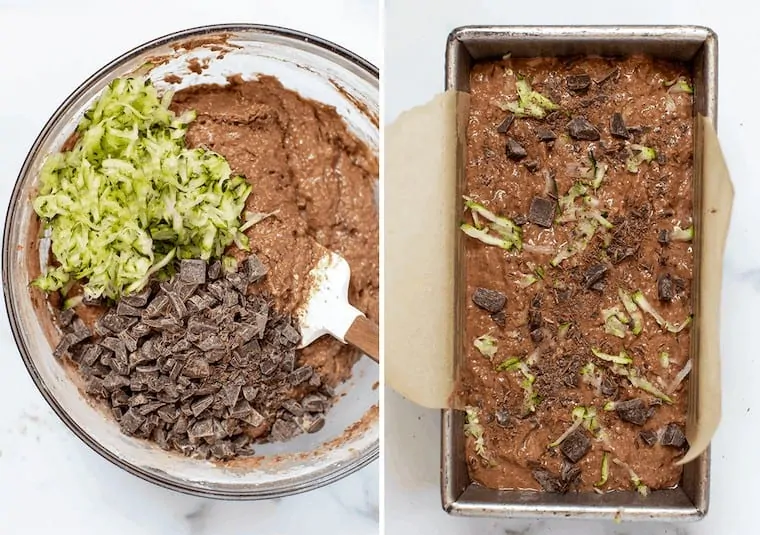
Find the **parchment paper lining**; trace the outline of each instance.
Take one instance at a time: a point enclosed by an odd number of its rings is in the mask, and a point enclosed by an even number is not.
[[[456,377],[454,331],[457,325],[455,265],[459,205],[456,193],[458,144],[463,142],[469,105],[469,94],[447,90],[426,104],[407,111],[386,129],[385,140],[384,208],[385,266],[385,383],[416,404],[432,408],[457,408],[451,397]],[[733,188],[712,122],[699,115],[697,127],[701,134],[703,179],[699,244],[702,249],[694,333],[698,338],[698,353],[694,376],[697,380],[691,382],[687,434],[691,448],[680,462],[684,463],[694,459],[707,448],[720,420],[721,408],[719,317],[723,254],[733,199]]]

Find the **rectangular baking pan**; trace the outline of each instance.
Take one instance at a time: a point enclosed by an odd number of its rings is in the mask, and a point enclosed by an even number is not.
[[[475,61],[493,58],[497,59],[509,52],[513,57],[540,57],[585,55],[620,56],[641,53],[665,59],[685,61],[691,64],[695,88],[694,113],[704,115],[717,125],[717,35],[709,28],[690,26],[470,26],[454,29],[447,39],[445,89],[468,92],[470,70]],[[486,488],[470,480],[465,459],[464,415],[462,411],[444,410],[442,414],[442,465],[441,484],[443,509],[453,515],[468,516],[529,518],[569,517],[576,518],[618,518],[626,521],[635,520],[685,521],[701,519],[707,513],[709,496],[710,449],[685,466],[681,482],[676,489],[655,491],[645,498],[634,491],[603,494],[589,493],[559,494],[529,491],[499,491]],[[455,340],[455,363],[462,359],[464,321],[463,240],[458,236],[456,265]],[[696,230],[699,235],[702,182],[701,161],[701,137],[695,128],[694,179],[694,209]],[[458,195],[464,194],[464,172],[466,143],[459,143],[457,158]],[[700,257],[699,245],[695,244],[694,282],[698,280]],[[698,333],[692,336],[692,358],[696,353]],[[695,310],[700,288],[695,286],[693,292]],[[698,382],[694,374],[690,383],[694,385]]]

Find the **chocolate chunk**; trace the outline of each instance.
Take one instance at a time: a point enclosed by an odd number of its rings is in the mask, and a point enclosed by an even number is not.
[[[530,331],[530,336],[532,341],[536,344],[538,344],[543,341],[544,337],[544,332],[540,329],[537,329]]]
[[[556,134],[552,130],[548,128],[543,126],[539,126],[536,130],[536,134],[538,138],[541,142],[550,142],[556,140]]]
[[[642,399],[635,398],[629,400],[616,402],[615,409],[618,416],[621,420],[629,422],[635,425],[641,426],[645,424],[647,420],[651,417],[653,412]]]
[[[574,464],[564,462],[560,474],[560,478],[565,488],[568,489],[575,481],[579,477],[581,473],[581,468]]]
[[[282,420],[283,419],[277,419],[273,425],[270,434],[270,440],[274,442],[282,441],[286,441],[298,434],[298,428],[295,423]]]
[[[531,172],[534,173],[539,169],[539,162],[536,160],[526,160],[523,165]]]
[[[270,359],[264,359],[259,363],[261,373],[266,376],[268,376],[272,374],[276,371],[277,367],[277,363]]]
[[[508,427],[511,421],[509,412],[505,408],[501,408],[496,410],[494,414],[495,420],[497,424],[502,427]]]
[[[221,400],[224,405],[228,407],[233,407],[237,402],[241,392],[241,386],[234,384],[227,384],[222,387],[221,392]]]
[[[130,385],[130,380],[126,377],[118,374],[114,372],[110,372],[104,377],[102,382],[103,386],[108,392],[112,392],[123,387],[126,387]]]
[[[198,284],[204,284],[206,280],[207,265],[205,261],[200,259],[181,259],[180,264],[179,279],[185,283]]]
[[[324,412],[326,408],[325,398],[321,396],[317,395],[307,395],[301,400],[301,405],[305,411],[312,412]]]
[[[503,309],[491,315],[492,320],[499,326],[503,328],[506,324],[506,315]]]
[[[619,386],[617,382],[609,375],[605,374],[602,379],[600,386],[601,393],[605,396],[614,398],[617,394]]]
[[[528,327],[529,331],[534,331],[541,328],[543,324],[543,317],[540,310],[534,309],[530,309],[528,313]]]
[[[321,415],[313,415],[308,414],[296,417],[294,420],[297,425],[306,433],[315,433],[319,431],[324,427],[325,421],[324,417]]]
[[[222,268],[220,260],[217,260],[212,262],[212,263],[208,265],[207,274],[208,279],[212,280],[217,280],[221,275]]]
[[[660,443],[664,446],[669,446],[680,449],[688,446],[687,440],[681,426],[675,423],[669,423],[661,432]]]
[[[247,291],[248,283],[248,279],[244,275],[240,273],[231,273],[226,275],[226,280],[230,283],[232,287],[240,293],[244,295]]]
[[[553,224],[556,204],[554,200],[536,196],[532,199],[528,215],[528,221],[543,228],[551,228],[552,224]]]
[[[630,139],[631,135],[628,130],[626,126],[623,118],[620,113],[614,113],[611,117],[610,124],[610,133],[612,136],[624,139]]]
[[[122,390],[114,390],[110,397],[112,407],[123,407],[128,406],[128,402],[129,398],[127,394]]]
[[[512,137],[508,137],[507,140],[505,153],[508,158],[516,161],[527,157],[527,152],[523,146]]]
[[[658,441],[658,436],[656,432],[652,430],[643,430],[639,432],[639,437],[644,444],[650,447],[654,446]]]
[[[122,360],[127,361],[127,350],[126,346],[123,341],[116,337],[108,337],[103,339],[99,344],[113,352],[118,360]]]
[[[576,463],[586,455],[591,448],[591,443],[588,437],[584,431],[579,429],[574,432],[565,439],[560,446],[560,450],[567,459],[572,463]]]
[[[191,409],[194,416],[197,417],[199,416],[207,409],[213,404],[214,399],[212,395],[208,395],[204,397],[197,400],[191,404]]]
[[[562,493],[566,491],[566,487],[560,479],[560,478],[552,474],[548,471],[544,469],[534,469],[531,473],[534,478],[545,492]]]
[[[166,404],[162,402],[157,402],[153,401],[155,402],[150,402],[145,404],[141,406],[137,409],[138,413],[144,416],[147,416],[154,412]],[[147,431],[148,435],[151,431]]]
[[[243,421],[252,427],[256,428],[263,424],[266,420],[264,416],[254,409],[251,409],[249,413],[243,417]]]
[[[259,390],[257,387],[248,385],[242,388],[243,397],[251,403],[257,396]]]
[[[182,331],[182,324],[172,317],[162,317],[157,319],[145,318],[142,320],[144,324],[157,331],[161,332],[166,331],[172,333],[178,333]]]
[[[513,217],[513,223],[517,226],[521,227],[525,225],[528,221],[526,216],[522,214],[519,214]]]
[[[313,372],[313,367],[306,365],[308,366],[303,366],[295,370],[290,374],[288,375],[287,379],[290,384],[296,386],[308,380],[312,376]]]
[[[664,302],[668,302],[672,301],[676,293],[674,284],[669,274],[665,273],[660,275],[657,282],[658,292],[658,297],[660,301]]]
[[[138,340],[143,337],[148,335],[152,331],[151,327],[143,323],[138,321],[129,331],[132,337]]]
[[[605,275],[608,270],[607,266],[603,264],[593,264],[587,268],[584,274],[583,283],[584,287],[588,289],[603,279]]]
[[[128,352],[135,352],[138,346],[138,342],[136,338],[135,338],[127,331],[123,331],[117,334],[119,339],[123,342]]]
[[[301,404],[296,401],[292,399],[287,399],[283,401],[282,406],[283,408],[295,416],[302,416],[305,412]]]
[[[666,229],[661,229],[658,233],[658,239],[657,237],[658,242],[662,245],[664,245],[668,244],[670,240],[669,233]]]
[[[241,419],[248,415],[253,409],[249,402],[246,400],[240,400],[230,411],[230,417]]]
[[[207,418],[200,420],[188,428],[187,432],[188,436],[191,440],[195,440],[207,437],[210,437],[214,435],[213,422],[211,418]]]
[[[73,346],[91,337],[92,333],[86,325],[79,317],[74,318],[71,324],[71,330],[68,334],[69,340],[69,344]]]
[[[216,458],[221,460],[225,460],[230,458],[235,455],[235,450],[232,444],[228,441],[219,441],[212,445],[211,446],[211,455]]]
[[[116,310],[116,314],[122,316],[132,316],[141,317],[143,311],[140,309],[129,304],[122,300],[118,304]]]
[[[53,352],[53,356],[58,359],[63,358],[69,351],[71,344],[70,338],[70,334],[65,334],[60,340]]]
[[[123,416],[121,419],[120,424],[122,430],[125,434],[132,435],[138,430],[145,420],[145,417],[139,414],[134,408],[130,408]]]
[[[575,92],[581,92],[586,91],[589,87],[591,83],[591,79],[589,75],[585,73],[579,73],[577,74],[571,74],[566,77],[566,82],[568,90]]]
[[[249,283],[254,283],[261,279],[268,273],[268,269],[260,260],[257,256],[252,254],[245,260],[245,271]]]
[[[143,314],[143,318],[153,318],[157,317],[161,314],[168,308],[169,304],[169,299],[165,294],[161,294],[154,297],[148,304],[144,310]]]
[[[493,314],[494,314],[503,310],[506,304],[506,295],[498,291],[480,287],[477,287],[473,293],[472,298],[473,303],[479,307]]]
[[[595,141],[600,139],[600,133],[596,127],[583,117],[574,117],[567,125],[568,132],[571,137],[577,140]]]
[[[76,316],[76,314],[73,308],[69,308],[59,312],[58,315],[58,321],[61,326],[65,327],[69,326]]]
[[[122,297],[119,303],[123,303],[132,307],[141,308],[145,307],[147,304],[151,295],[152,291],[151,286],[147,286],[138,292]]]
[[[209,334],[205,336],[196,344],[198,348],[205,352],[217,349],[224,349],[226,346],[223,340],[216,334]]]
[[[502,134],[506,134],[512,125],[515,119],[514,115],[510,114],[497,126],[496,131]]]
[[[590,289],[598,292],[603,292],[606,286],[604,281],[598,281],[592,285],[591,284]]]
[[[169,293],[167,293],[172,309],[174,316],[180,320],[184,318],[188,315],[188,311],[184,301],[176,291],[172,291]]]
[[[208,363],[204,360],[200,358],[190,358],[185,364],[181,372],[183,376],[193,379],[199,379],[209,377],[210,373],[210,368]],[[181,365],[181,362],[176,364]]]

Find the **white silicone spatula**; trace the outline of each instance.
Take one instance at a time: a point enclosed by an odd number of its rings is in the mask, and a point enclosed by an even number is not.
[[[365,317],[363,313],[348,303],[347,297],[350,275],[350,267],[344,258],[324,248],[324,253],[316,265],[309,273],[309,277],[312,282],[308,300],[294,313],[298,320],[302,338],[299,348],[307,346],[322,336],[328,334],[344,343],[351,344],[379,363],[379,331],[377,325]]]

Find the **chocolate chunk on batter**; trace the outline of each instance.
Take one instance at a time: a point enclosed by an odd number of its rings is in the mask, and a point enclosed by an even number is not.
[[[658,294],[659,300],[663,302],[668,302],[672,301],[675,296],[676,292],[675,286],[673,281],[670,275],[666,273],[659,275],[657,282]]]
[[[567,459],[572,463],[576,463],[586,455],[591,448],[591,442],[584,430],[579,429],[574,432],[563,441],[560,446],[560,450]]]
[[[554,200],[536,196],[532,199],[528,215],[528,221],[543,228],[551,228],[553,223],[556,206],[556,204]]]
[[[514,122],[515,118],[513,114],[509,114],[496,128],[497,132],[502,134],[506,134]]]
[[[600,139],[600,134],[597,128],[584,117],[574,117],[567,125],[567,129],[570,136],[574,139],[588,141],[596,141]]]
[[[623,119],[622,114],[616,112],[612,114],[610,121],[610,133],[612,136],[624,139],[630,139],[631,135],[628,130]]]
[[[506,306],[506,297],[503,293],[493,290],[479,287],[473,292],[472,299],[475,305],[493,314],[500,312]]]
[[[688,447],[688,442],[681,426],[675,423],[670,423],[661,431],[660,442],[663,446],[668,446],[681,449]]]
[[[642,426],[646,423],[649,418],[653,415],[654,409],[649,407],[642,399],[638,398],[628,400],[615,402],[615,410],[619,418],[624,421],[629,422],[635,425]]]
[[[536,130],[536,134],[538,138],[541,142],[550,142],[556,140],[556,134],[552,130],[548,128],[543,126],[539,126]]]
[[[589,87],[591,83],[591,79],[589,75],[585,73],[579,73],[577,74],[571,74],[566,77],[566,82],[568,90],[575,92],[581,92],[586,91]]]
[[[509,159],[514,160],[520,160],[527,157],[527,153],[524,147],[512,137],[508,137],[506,145],[506,155]]]

